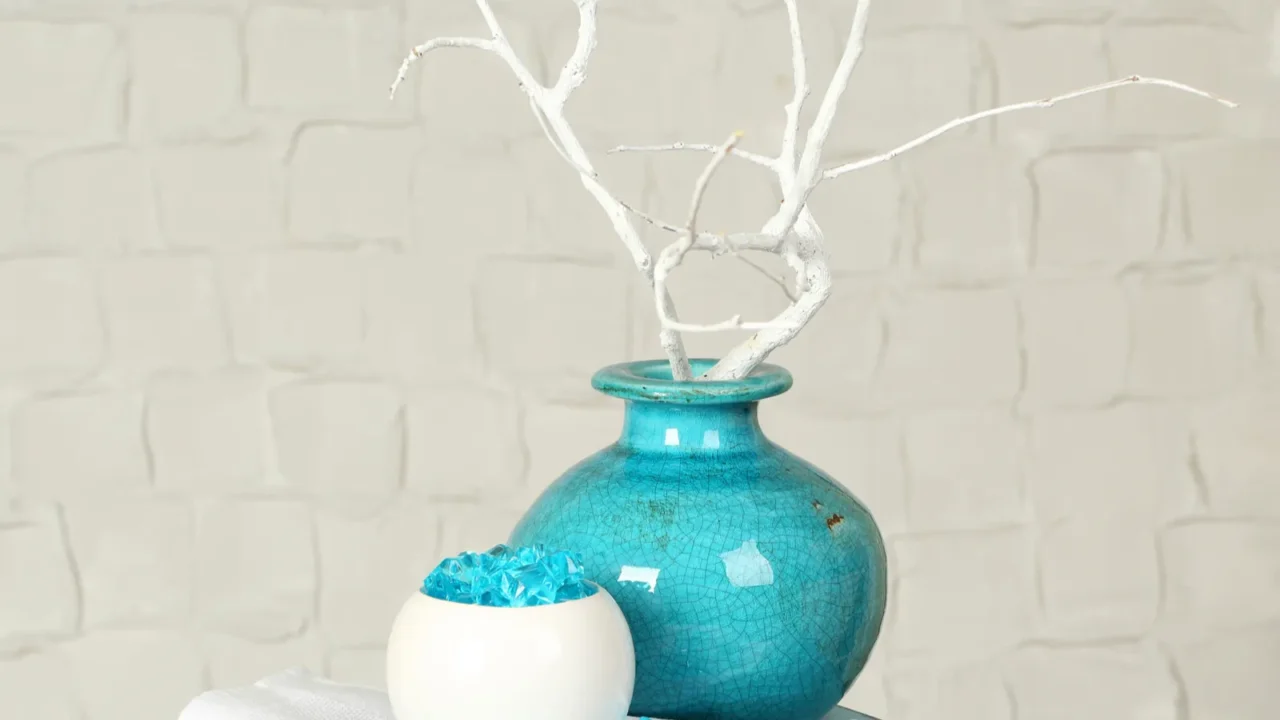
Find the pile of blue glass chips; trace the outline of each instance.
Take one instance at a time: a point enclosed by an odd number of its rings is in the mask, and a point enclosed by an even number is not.
[[[442,561],[425,579],[421,592],[433,598],[465,604],[516,608],[546,605],[586,598],[597,593],[598,587],[585,578],[580,555],[567,551],[551,551],[541,545],[514,548],[504,545],[498,545],[483,553],[466,552]]]

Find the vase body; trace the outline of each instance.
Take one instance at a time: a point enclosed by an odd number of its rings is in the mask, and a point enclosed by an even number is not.
[[[879,633],[887,601],[886,555],[881,535],[866,507],[826,474],[766,439],[757,421],[758,401],[788,390],[792,381],[786,370],[765,364],[741,381],[674,383],[665,362],[649,361],[605,368],[592,379],[597,389],[627,401],[621,439],[569,469],[540,496],[513,531],[512,544],[541,544],[582,553],[588,577],[609,591],[621,608],[633,636],[637,670],[630,714],[679,720],[819,720],[838,703],[866,662]],[[710,361],[694,361],[694,372],[706,371]]]

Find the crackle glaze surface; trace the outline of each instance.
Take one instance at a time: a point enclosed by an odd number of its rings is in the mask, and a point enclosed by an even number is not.
[[[582,552],[589,577],[611,592],[626,616],[634,638],[637,668],[631,714],[686,720],[817,720],[833,708],[863,667],[879,633],[886,602],[886,558],[882,537],[865,506],[824,473],[766,439],[757,421],[757,402],[790,388],[789,372],[766,364],[744,381],[690,384],[672,382],[664,361],[607,367],[593,378],[595,388],[627,401],[622,438],[568,470],[533,505],[511,535],[513,544],[541,543]],[[709,368],[709,361],[695,361],[695,373]]]

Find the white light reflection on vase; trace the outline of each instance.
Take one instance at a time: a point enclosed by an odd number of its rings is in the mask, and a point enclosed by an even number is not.
[[[770,562],[759,552],[756,540],[747,540],[737,549],[725,552],[720,555],[725,567],[726,576],[733,586],[741,588],[771,585],[774,581],[774,575]]]
[[[679,432],[677,428],[667,428],[665,432],[664,444],[667,446],[678,446],[680,443]]]
[[[659,568],[641,567],[623,565],[617,579],[619,583],[632,582],[647,585],[650,593],[655,592],[660,570]]]

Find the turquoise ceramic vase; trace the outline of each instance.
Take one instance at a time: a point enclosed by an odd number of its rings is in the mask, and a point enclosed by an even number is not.
[[[593,376],[595,389],[627,402],[621,439],[571,468],[542,494],[513,531],[512,544],[543,544],[582,553],[589,578],[607,589],[622,608],[634,637],[637,667],[631,714],[682,720],[817,720],[833,709],[863,667],[878,636],[887,600],[886,555],[880,532],[866,508],[828,475],[766,439],[757,420],[758,402],[786,391],[793,381],[787,370],[764,364],[743,381],[673,382],[665,360],[611,366]],[[711,361],[693,361],[695,374],[710,368]]]

